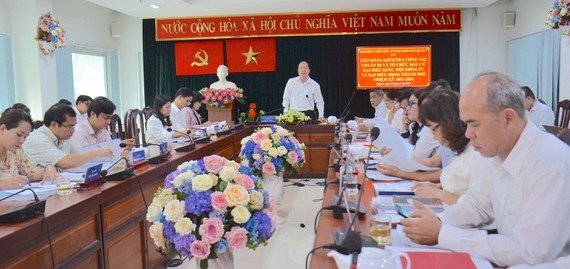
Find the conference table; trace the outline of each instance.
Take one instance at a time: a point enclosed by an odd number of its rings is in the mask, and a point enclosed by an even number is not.
[[[157,252],[153,242],[148,233],[150,223],[146,221],[146,204],[150,204],[157,188],[162,186],[164,178],[181,163],[215,154],[231,159],[237,159],[241,148],[240,140],[253,132],[257,127],[248,126],[233,130],[230,134],[220,136],[217,141],[204,144],[197,144],[195,150],[183,153],[172,151],[167,162],[154,165],[146,165],[135,170],[135,175],[123,181],[109,181],[89,191],[75,191],[69,196],[52,196],[47,198],[45,214],[21,223],[11,224],[0,224],[0,268],[52,268],[52,261],[48,235],[52,245],[54,262],[57,268],[155,268],[161,266],[165,259]],[[303,125],[295,126],[285,125],[286,129],[296,132],[296,138],[307,145],[305,152],[307,161],[304,167],[296,176],[301,177],[324,177],[328,163],[328,151],[327,146],[333,139],[334,125]],[[1,205],[9,205],[3,201]]]

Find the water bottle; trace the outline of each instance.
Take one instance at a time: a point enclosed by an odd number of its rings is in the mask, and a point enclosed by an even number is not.
[[[348,196],[353,196],[358,194],[358,180],[356,175],[355,174],[355,168],[354,166],[355,164],[353,160],[352,161],[349,154],[349,160],[347,161],[345,178],[346,190],[345,190]]]

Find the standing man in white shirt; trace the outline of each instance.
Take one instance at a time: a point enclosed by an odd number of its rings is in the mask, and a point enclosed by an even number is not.
[[[77,121],[78,124],[82,122],[88,118],[88,116],[87,112],[90,105],[92,101],[92,97],[85,95],[79,95],[76,100],[76,106],[74,107],[73,108],[76,113],[76,117]]]
[[[570,150],[563,142],[548,133],[540,131],[534,124],[528,122],[524,105],[524,94],[519,85],[508,76],[497,73],[485,73],[478,76],[468,84],[460,99],[460,117],[467,125],[465,136],[470,139],[473,147],[485,157],[493,157],[492,164],[483,173],[488,173],[467,192],[457,204],[449,206],[439,217],[422,203],[414,203],[418,209],[411,214],[411,218],[402,220],[403,230],[413,242],[428,245],[437,245],[441,248],[469,253],[474,256],[485,258],[499,266],[510,266],[520,264],[534,264],[551,262],[570,253],[570,229],[568,229],[570,200]],[[489,234],[484,230],[475,229],[481,225],[488,224],[494,221],[497,227],[498,234]]]
[[[319,84],[309,77],[310,71],[310,67],[307,61],[301,61],[298,66],[298,72],[299,76],[289,79],[285,87],[282,104],[285,112],[290,109],[294,109],[302,112],[313,120],[317,119],[317,113],[314,108],[316,102],[318,113],[318,119],[323,122],[324,118],[324,102]]]
[[[174,100],[171,104],[170,120],[172,124],[172,129],[174,130],[181,131],[186,128],[186,120],[182,109],[187,106],[190,105],[193,99],[193,94],[192,90],[186,87],[181,87],[176,91]]]
[[[537,100],[532,90],[527,86],[522,86],[521,88],[525,94],[525,107],[528,112],[528,118],[543,131],[545,130],[543,125],[554,125],[555,116],[552,110],[548,106]]]

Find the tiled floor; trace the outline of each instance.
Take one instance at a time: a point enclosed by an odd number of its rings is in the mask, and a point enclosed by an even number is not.
[[[322,178],[312,180],[308,182],[304,182],[307,186],[303,187],[291,186],[286,186],[290,183],[285,183],[285,194],[278,210],[279,214],[287,219],[285,222],[277,225],[277,230],[266,246],[253,251],[246,248],[234,252],[234,263],[236,269],[246,268],[265,269],[291,269],[304,268],[305,257],[313,246],[315,235],[313,230],[314,218],[322,203],[323,186],[315,186],[315,182],[322,181]],[[197,269],[195,259],[185,261],[181,266],[175,268],[186,269]]]

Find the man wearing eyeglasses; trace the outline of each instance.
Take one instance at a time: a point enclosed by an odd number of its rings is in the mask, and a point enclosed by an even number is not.
[[[89,107],[93,100],[90,96],[84,95],[79,95],[76,100],[76,106],[73,108],[76,113],[77,122],[78,124],[82,122],[88,118],[88,114],[87,112]]]
[[[186,127],[186,121],[184,113],[182,110],[185,107],[190,105],[193,99],[193,94],[192,90],[186,87],[181,87],[176,91],[174,100],[171,104],[170,120],[172,124],[172,130],[183,131]]]
[[[113,151],[107,147],[98,148],[98,149],[82,153],[79,146],[75,141],[70,139],[72,137],[76,123],[76,114],[73,108],[67,105],[61,104],[56,104],[48,109],[44,115],[44,125],[30,134],[23,146],[24,150],[31,160],[42,166],[53,165],[60,169],[64,170],[77,167],[95,158],[113,158]]]

